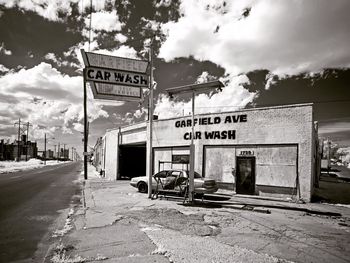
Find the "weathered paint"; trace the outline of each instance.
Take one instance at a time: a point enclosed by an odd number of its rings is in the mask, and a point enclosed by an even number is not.
[[[287,192],[296,188],[297,176],[299,176],[300,192],[301,197],[306,201],[310,201],[314,183],[314,151],[316,135],[313,124],[313,112],[311,104],[305,104],[244,110],[235,112],[196,115],[195,126],[195,170],[207,177],[214,178],[220,182],[234,185],[235,180],[231,169],[236,167],[236,157],[241,154],[245,155],[250,154],[256,158],[256,189],[258,194],[264,194],[265,189],[271,190],[271,186],[277,189],[283,189]],[[191,131],[190,117],[184,117],[171,119],[154,121],[153,138],[153,172],[169,168],[173,154],[188,154],[189,150]],[[147,143],[147,156],[150,152],[146,128],[146,123],[141,123],[120,128],[119,145]],[[106,134],[106,154],[105,158],[106,176],[111,179],[115,179],[117,172],[117,147],[118,130],[109,130]],[[177,164],[172,168],[182,168],[184,164]],[[160,161],[166,162],[159,167]],[[151,165],[147,158],[147,166]]]
[[[234,178],[231,171],[235,166],[235,157],[240,146],[242,151],[253,150],[256,158],[256,184],[280,187],[296,187],[297,170],[299,178],[301,196],[306,202],[310,200],[313,189],[313,159],[312,150],[314,138],[312,104],[298,105],[253,109],[230,113],[208,114],[197,116],[197,125],[195,125],[195,170],[205,175],[226,183],[234,183]],[[190,141],[186,136],[191,130],[191,125],[188,121],[191,117],[154,121],[154,137],[153,144],[154,148],[184,146],[189,145]],[[235,138],[222,136],[221,131],[235,131]],[[213,139],[208,139],[207,133],[218,133]],[[158,162],[158,157],[155,155],[154,164]],[[241,122],[239,116],[244,116]],[[210,174],[210,170],[216,172]],[[209,146],[215,147],[210,150]],[[231,122],[227,120],[231,117]],[[202,117],[202,123],[199,122]]]

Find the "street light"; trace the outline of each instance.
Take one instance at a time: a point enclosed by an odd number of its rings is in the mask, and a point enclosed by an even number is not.
[[[194,174],[195,156],[194,133],[194,121],[195,99],[195,94],[198,93],[213,89],[219,89],[221,90],[224,85],[221,81],[217,80],[198,84],[193,84],[165,89],[169,95],[171,99],[174,94],[187,93],[192,93],[192,116],[191,125],[192,129],[190,149],[190,164],[189,185],[189,202],[192,203],[194,202]]]

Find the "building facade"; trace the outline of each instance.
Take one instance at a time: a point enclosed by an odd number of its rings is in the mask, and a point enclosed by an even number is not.
[[[31,158],[36,158],[38,153],[37,144],[36,142],[27,141],[25,135],[22,135],[22,139],[21,141],[17,141],[17,140],[13,143],[5,143],[3,139],[0,142],[0,160],[28,160]]]
[[[238,194],[300,198],[306,201],[310,201],[315,187],[318,182],[317,130],[314,125],[312,104],[294,105],[253,109],[231,112],[196,115],[194,122],[194,134],[191,133],[192,125],[190,116],[163,120],[157,120],[153,122],[153,134],[152,149],[148,146],[149,130],[146,123],[141,123],[117,129],[108,130],[101,140],[100,149],[105,154],[99,169],[103,170],[107,178],[114,180],[124,177],[133,177],[147,174],[147,167],[151,164],[153,173],[166,169],[176,168],[189,169],[190,140],[193,135],[195,148],[195,170],[207,178],[212,178],[216,180],[221,188],[231,189]],[[148,162],[148,154],[151,150],[152,156],[152,164]]]

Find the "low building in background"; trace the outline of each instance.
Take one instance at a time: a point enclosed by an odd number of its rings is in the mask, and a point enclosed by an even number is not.
[[[102,164],[104,161],[104,152],[105,146],[102,144],[106,142],[105,141],[102,137],[99,137],[96,142],[93,152],[92,163],[95,167],[98,172],[102,175],[104,175],[104,169],[102,168]]]
[[[318,184],[320,166],[317,127],[314,123],[312,104],[294,105],[248,109],[239,111],[196,115],[194,123],[194,135],[191,134],[191,116],[159,120],[153,121],[153,146],[150,150],[147,141],[149,130],[146,122],[109,130],[104,135],[95,146],[95,155],[104,156],[95,163],[105,174],[110,180],[147,175],[148,165],[152,166],[153,173],[168,169],[189,169],[189,160],[191,136],[194,136],[195,152],[195,170],[207,178],[215,179],[221,188],[230,189],[237,194],[254,195],[300,199],[310,201],[315,188]],[[152,152],[152,164],[148,163],[148,152]]]
[[[47,149],[49,150],[46,150],[46,155],[44,151],[42,153],[41,157],[44,158],[51,160],[54,159],[54,151],[51,150],[51,149]]]
[[[36,158],[38,153],[37,143],[35,142],[27,141],[25,135],[22,135],[21,141],[16,140],[12,143],[6,142],[5,144],[4,140],[1,140],[0,145],[0,160],[28,160],[32,158]]]

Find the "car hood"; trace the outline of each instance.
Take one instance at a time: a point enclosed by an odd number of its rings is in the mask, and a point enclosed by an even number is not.
[[[148,177],[146,176],[142,176],[138,177],[134,177],[130,180],[132,181],[135,181],[148,180]]]

